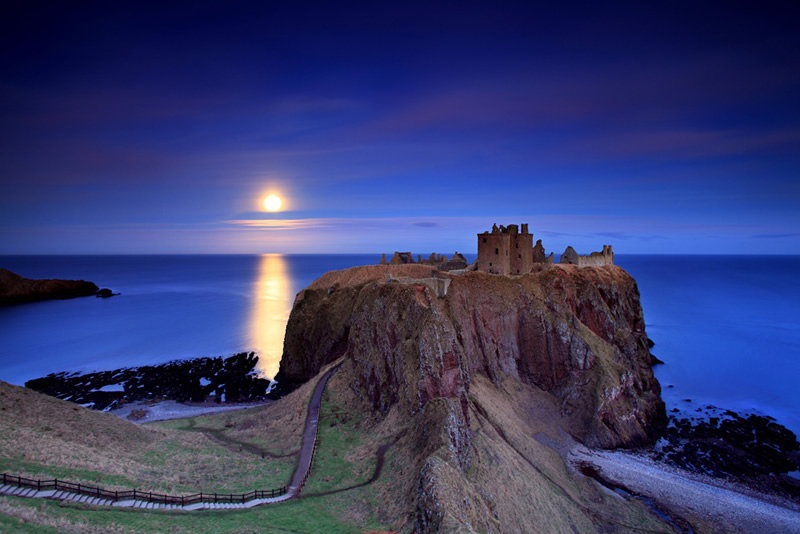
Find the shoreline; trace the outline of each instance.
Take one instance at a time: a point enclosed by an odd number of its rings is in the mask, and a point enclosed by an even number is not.
[[[275,401],[269,400],[260,401],[249,403],[237,403],[193,402],[183,403],[173,400],[163,400],[158,402],[146,401],[129,402],[119,408],[111,409],[106,412],[119,417],[133,423],[140,424],[205,415],[234,411],[268,405]],[[145,413],[140,417],[129,417],[134,410],[141,410]]]
[[[717,525],[719,531],[770,532],[800,532],[800,501],[794,501],[778,495],[759,492],[742,484],[689,472],[635,453],[609,450],[591,450],[582,445],[574,445],[567,455],[568,464],[579,473],[592,477],[609,491],[622,498],[620,493],[644,496],[652,500],[660,507],[677,517],[690,523],[699,519]],[[587,472],[587,464],[592,467]]]

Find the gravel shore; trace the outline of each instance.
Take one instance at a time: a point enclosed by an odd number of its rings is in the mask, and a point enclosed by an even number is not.
[[[767,502],[777,500],[745,494],[733,485],[720,480],[697,476],[675,468],[671,468],[647,458],[625,452],[591,450],[577,444],[569,454],[570,463],[575,466],[590,464],[604,480],[634,493],[648,497],[662,507],[682,517],[699,517],[718,527],[717,532],[778,533],[800,533],[800,511],[794,502]]]
[[[231,404],[227,405],[205,404],[183,404],[169,399],[155,404],[151,404],[147,402],[138,402],[128,403],[121,407],[107,412],[136,423],[143,423],[203,415],[245,409],[268,404],[273,401],[265,401],[253,403]],[[131,412],[136,409],[145,411],[145,415],[139,419],[129,418]]]

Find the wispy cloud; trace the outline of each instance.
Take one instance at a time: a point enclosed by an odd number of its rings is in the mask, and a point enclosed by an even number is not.
[[[795,238],[800,237],[800,233],[796,232],[792,233],[773,233],[755,234],[751,237],[762,239],[762,238],[769,239],[778,239]]]
[[[665,236],[658,234],[641,233],[621,232],[598,232],[593,234],[594,235],[600,237],[604,237],[619,240],[627,240],[636,239],[645,241],[649,241],[662,239],[666,239]]]
[[[259,228],[269,230],[292,230],[321,228],[333,226],[325,219],[236,219],[224,221],[227,224],[251,228]]]

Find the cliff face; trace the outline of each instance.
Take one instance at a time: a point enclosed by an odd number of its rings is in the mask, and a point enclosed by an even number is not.
[[[300,293],[288,324],[279,380],[304,381],[316,375],[322,366],[346,354],[358,375],[357,385],[375,409],[385,414],[392,405],[400,402],[413,413],[435,397],[451,398],[466,404],[472,375],[481,373],[495,383],[508,376],[551,393],[560,400],[562,412],[576,422],[588,444],[607,447],[634,446],[648,442],[664,417],[659,386],[652,373],[638,290],[634,279],[619,267],[583,268],[544,265],[536,272],[520,277],[504,277],[475,272],[453,277],[446,298],[437,298],[424,284],[397,280],[404,272],[394,274],[396,281],[386,282],[390,267],[370,266],[368,276],[352,276],[367,268],[355,268],[321,286],[312,286]],[[346,276],[356,280],[339,284]]]
[[[81,280],[65,280],[53,279],[37,280],[25,278],[5,269],[0,269],[0,305],[14,304],[52,299],[65,299],[97,294],[99,287],[93,283]]]
[[[421,460],[417,493],[416,527],[422,531],[438,530],[448,513],[445,495],[460,476],[468,489],[470,467],[479,451],[478,427],[500,416],[489,417],[491,388],[504,392],[514,384],[547,400],[554,426],[593,447],[639,446],[652,440],[666,418],[658,384],[653,376],[637,286],[632,277],[619,267],[585,268],[560,265],[542,265],[534,272],[517,278],[474,272],[452,277],[446,297],[438,298],[422,278],[433,273],[418,266],[372,266],[329,273],[299,294],[290,318],[278,380],[303,381],[315,376],[323,365],[344,356],[350,388],[383,417],[393,410],[417,420],[426,437],[416,445]],[[496,429],[505,440],[511,429]],[[442,475],[442,464],[447,466],[447,476]]]

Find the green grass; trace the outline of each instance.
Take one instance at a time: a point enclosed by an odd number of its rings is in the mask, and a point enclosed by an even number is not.
[[[357,533],[366,530],[386,530],[387,526],[377,519],[385,506],[374,496],[375,486],[370,486],[332,493],[366,481],[372,476],[376,462],[375,453],[380,443],[373,443],[362,414],[326,391],[320,416],[319,444],[312,472],[300,499],[244,510],[187,512],[99,507],[50,500],[0,497],[0,532],[234,532]],[[34,456],[35,461],[21,455],[0,458],[0,470],[35,478],[54,478],[118,489],[137,489],[187,494],[199,491],[228,491],[237,493],[258,489],[278,488],[288,483],[297,461],[297,454],[282,458],[262,457],[259,451],[275,454],[297,453],[300,447],[300,433],[289,429],[290,423],[302,424],[297,409],[289,422],[269,415],[289,412],[288,408],[280,412],[241,412],[167,421],[147,425],[160,433],[156,439],[129,454],[130,473],[104,471],[106,459],[95,468],[78,465],[47,465]],[[266,429],[260,424],[271,419]]]
[[[57,479],[72,482],[78,482],[83,484],[100,486],[111,489],[123,489],[132,488],[137,481],[128,477],[101,472],[92,470],[46,465],[17,458],[0,458],[0,472],[16,474],[30,478],[45,479]]]
[[[306,533],[321,533],[344,534],[359,533],[365,530],[381,530],[382,526],[372,521],[356,524],[341,517],[347,507],[345,501],[334,496],[306,498],[240,511],[167,512],[112,508],[97,508],[90,511],[89,507],[46,500],[0,497],[0,512],[7,515],[0,515],[0,532],[127,532],[223,533],[227,532]]]
[[[369,440],[367,434],[357,426],[361,417],[336,403],[327,392],[323,395],[318,428],[318,448],[313,463],[311,475],[303,491],[309,493],[323,493],[356,485],[368,481],[373,474],[376,463],[375,453],[379,445]],[[352,450],[366,448],[373,453],[363,458],[353,457]]]

